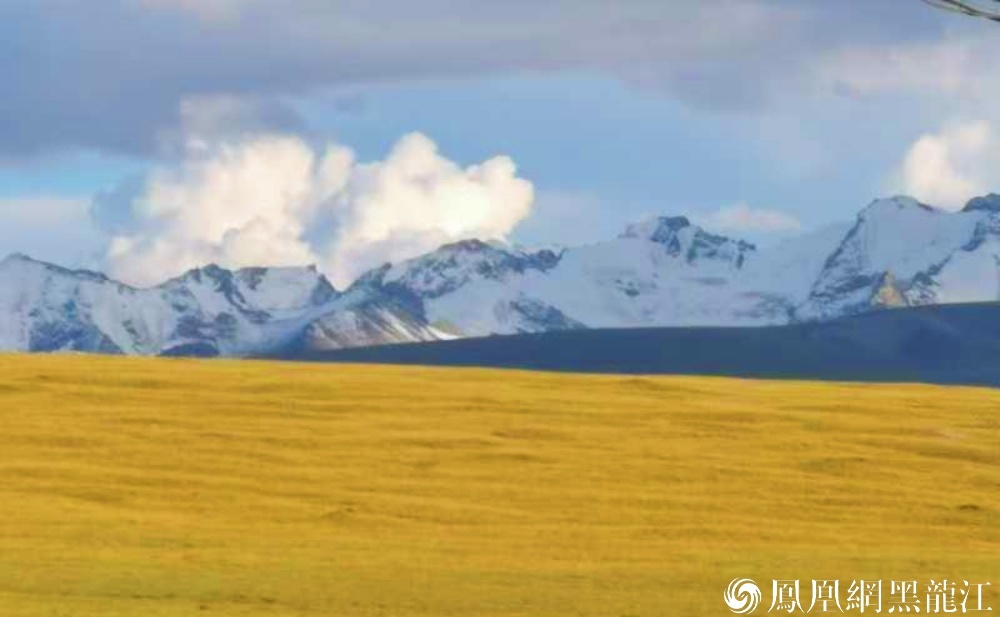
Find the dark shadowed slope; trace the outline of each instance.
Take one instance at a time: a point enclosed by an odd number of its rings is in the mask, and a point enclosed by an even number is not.
[[[604,373],[678,374],[861,381],[910,381],[952,384],[1000,385],[1000,302],[890,310],[828,322],[764,328],[673,328],[570,331],[354,349],[304,355],[301,359],[320,361],[497,367]]]

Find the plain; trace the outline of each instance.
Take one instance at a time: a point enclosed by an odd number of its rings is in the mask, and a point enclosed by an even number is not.
[[[994,583],[987,602],[1000,608],[1000,390],[951,387],[833,384],[682,377],[597,376],[468,369],[11,355],[0,357],[0,615],[109,617],[210,615],[243,616],[548,616],[639,617],[730,614],[721,597],[731,579],[749,577],[761,583],[767,604],[774,579],[840,579],[843,593],[853,579],[942,579]]]

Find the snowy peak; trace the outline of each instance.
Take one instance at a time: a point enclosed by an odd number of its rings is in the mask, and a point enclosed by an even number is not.
[[[748,256],[756,251],[755,245],[741,240],[734,240],[721,236],[708,233],[699,228],[691,237],[686,253],[686,258],[688,262],[696,261],[701,259],[718,260],[726,262],[738,269],[743,267]]]
[[[639,239],[664,244],[670,242],[680,230],[691,227],[688,217],[680,216],[671,217],[661,216],[631,224],[620,234],[619,238],[626,239]]]
[[[877,199],[873,201],[859,213],[858,219],[868,219],[898,216],[901,213],[913,213],[944,214],[944,212],[922,203],[909,196],[893,196],[887,198]]]
[[[356,318],[352,323],[364,325],[345,340],[355,344],[378,344],[400,340],[409,332],[428,338],[436,333],[425,331],[420,313],[409,314],[406,307],[394,302],[390,309],[378,305],[384,298],[371,298],[364,312],[338,302],[340,295],[316,268],[251,268],[233,271],[214,265],[198,268],[154,288],[134,289],[92,272],[68,270],[17,254],[0,262],[0,349],[45,352],[76,351],[146,355],[242,356],[272,353],[299,339],[314,321],[326,318],[333,312],[353,310]],[[364,326],[365,317],[373,319],[385,327]],[[397,331],[389,327],[394,324],[406,324]]]
[[[855,260],[857,266],[872,271],[894,270],[901,279],[910,278],[930,265],[939,262],[968,242],[979,220],[978,216],[970,216],[963,213],[951,213],[929,207],[909,198],[898,197],[875,202],[863,211],[832,260]]]
[[[974,198],[967,203],[961,212],[977,212],[1000,213],[1000,195],[993,193],[983,196]]]
[[[321,306],[335,300],[339,294],[326,277],[319,273],[314,265],[303,268],[286,267],[280,268],[246,268],[234,272],[234,278],[242,296],[255,306],[268,312],[294,310],[312,306]]]
[[[176,278],[170,280],[163,286],[172,287],[205,287],[229,295],[236,293],[232,272],[213,263],[200,268],[193,269]]]
[[[154,288],[134,289],[92,271],[63,269],[16,253],[0,261],[0,349],[30,351],[94,351],[103,353],[247,356],[472,336],[601,327],[710,326],[764,325],[831,318],[894,307],[1000,300],[1000,194],[972,199],[960,213],[934,209],[906,196],[873,201],[851,222],[760,250],[748,242],[707,232],[683,216],[662,216],[628,226],[618,237],[580,247],[552,250],[535,250],[473,239],[448,244],[422,256],[369,271],[341,294],[315,267],[247,268],[234,271],[215,265],[198,268]]]
[[[476,240],[468,240],[446,245],[431,253],[386,269],[383,278],[384,282],[397,284],[423,297],[434,298],[442,296],[478,280],[488,280],[502,283],[531,271],[544,272],[556,266],[561,257],[549,249],[534,252]]]
[[[996,277],[990,273],[992,258],[981,252],[973,255],[981,247],[997,236],[1000,227],[991,215],[998,200],[989,196],[975,199],[962,212],[952,213],[926,206],[909,197],[896,197],[875,201],[860,213],[855,224],[828,259],[807,300],[799,309],[798,316],[803,319],[827,318],[867,311],[874,307],[966,301],[977,298],[990,299],[983,284],[978,284],[978,292],[970,293],[968,277],[959,271],[974,271],[992,281]],[[892,302],[881,302],[890,297]]]
[[[49,275],[81,280],[87,280],[105,282],[113,282],[107,276],[99,272],[88,270],[73,270],[36,260],[22,253],[12,253],[0,261],[0,270],[8,272],[21,272],[25,273],[32,272],[38,275],[42,273]],[[122,283],[114,283],[124,287]]]
[[[12,253],[0,260],[0,265],[4,265],[4,266],[21,263],[21,264],[28,263],[35,263],[35,260],[22,253]]]
[[[206,300],[211,296],[218,296],[230,305],[249,311],[268,313],[277,313],[302,310],[323,305],[336,299],[338,293],[329,281],[314,266],[302,267],[255,267],[232,271],[213,264],[195,269],[167,282],[164,287],[173,290],[184,290]]]
[[[624,240],[640,240],[662,245],[671,257],[681,257],[688,263],[693,263],[703,260],[714,260],[726,262],[736,268],[742,268],[748,255],[757,250],[754,245],[741,240],[735,240],[707,232],[701,228],[693,225],[687,217],[681,216],[669,217],[661,216],[628,226],[618,238]]]

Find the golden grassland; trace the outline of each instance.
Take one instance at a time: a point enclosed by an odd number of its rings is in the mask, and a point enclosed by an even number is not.
[[[573,375],[475,370],[74,357],[0,356],[0,616],[80,616],[561,616],[628,617],[729,614],[721,594],[733,577],[754,577],[763,588],[766,613],[772,579],[842,579],[954,579],[994,583],[989,600],[1000,611],[1000,392],[983,389]]]

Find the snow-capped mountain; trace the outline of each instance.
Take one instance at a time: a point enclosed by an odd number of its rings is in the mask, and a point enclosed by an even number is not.
[[[379,298],[339,294],[315,268],[258,268],[230,271],[212,265],[198,269],[151,289],[135,289],[93,272],[68,270],[15,255],[0,262],[0,349],[26,351],[84,351],[144,355],[242,356],[273,353],[289,348],[313,345],[318,349],[327,349],[320,328],[334,314],[343,343],[367,345],[408,340],[434,340],[446,337],[391,301],[374,308]]]
[[[891,307],[1000,300],[1000,195],[973,199],[961,212],[947,213],[903,196],[874,201],[850,224],[837,225],[766,248],[707,232],[684,217],[660,217],[631,225],[612,240],[580,247],[534,250],[472,239],[452,244],[411,260],[374,269],[340,293],[314,268],[252,268],[232,271],[209,265],[153,288],[135,289],[93,272],[68,270],[15,255],[0,263],[0,349],[38,351],[74,350],[132,354],[227,355],[295,354],[356,346],[565,329],[699,325],[751,326],[822,320]]]
[[[973,200],[959,213],[949,213],[929,207],[910,198],[900,197],[877,201],[862,211],[836,250],[830,255],[805,300],[798,308],[795,316],[800,320],[828,318],[864,312],[873,308],[1000,300],[1000,196],[991,195]]]
[[[974,199],[961,213],[947,213],[903,197],[874,201],[851,224],[837,225],[762,250],[749,243],[709,233],[682,217],[660,217],[632,225],[613,240],[564,250],[534,252],[493,243],[467,242],[450,245],[416,259],[386,267],[366,279],[365,284],[380,289],[389,284],[419,298],[428,321],[464,337],[575,328],[719,325],[767,325],[832,318],[886,307],[1000,300],[1000,195]]]

